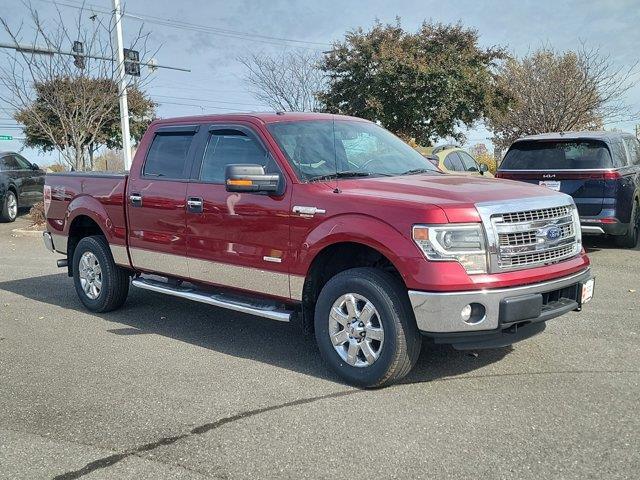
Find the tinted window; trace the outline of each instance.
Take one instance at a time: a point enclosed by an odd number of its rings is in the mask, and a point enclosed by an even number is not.
[[[500,167],[501,170],[554,170],[611,168],[612,160],[609,150],[604,142],[593,140],[580,140],[576,141],[524,141],[515,143],[507,153]]]
[[[187,158],[189,150],[193,137],[193,133],[164,133],[156,135],[148,152],[143,174],[149,176],[165,177],[171,179],[186,179],[189,175]]]
[[[0,163],[0,168],[4,171],[18,170],[22,168],[14,156],[10,155],[8,155],[1,158]]]
[[[278,173],[278,168],[272,158],[255,139],[238,130],[226,129],[213,131],[208,143],[203,160],[199,178],[203,181],[218,183],[224,183],[226,166],[232,164],[247,164],[262,165],[265,169],[265,173]]]
[[[452,152],[446,156],[444,163],[446,168],[451,171],[463,171],[464,167],[460,158],[456,152]]]
[[[464,168],[465,171],[472,172],[477,172],[479,171],[478,166],[474,159],[468,154],[465,152],[459,151],[458,154],[460,157],[462,161]]]
[[[627,146],[628,154],[629,152],[630,163],[634,165],[640,165],[640,142],[636,138],[630,137],[625,137],[625,142]]]
[[[318,176],[329,175],[339,172],[357,172],[372,175],[398,175],[411,170],[422,169],[436,172],[436,168],[419,153],[386,130],[370,122],[341,120],[337,121],[324,120],[281,122],[270,124],[268,128],[290,163],[302,179],[311,179]]]

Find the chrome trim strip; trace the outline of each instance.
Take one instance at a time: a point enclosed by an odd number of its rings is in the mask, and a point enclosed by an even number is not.
[[[263,259],[265,261],[275,263],[280,263],[282,262],[282,258],[278,257],[268,256],[264,256]]]
[[[65,254],[67,253],[67,247],[68,237],[64,235],[49,232],[51,235],[54,248],[57,252]]]
[[[555,172],[574,172],[578,173],[583,172],[613,172],[621,169],[619,168],[596,168],[594,169],[558,169],[548,170],[530,169],[526,170],[510,169],[498,169],[497,173],[504,172],[513,173],[522,172],[526,173]]]
[[[160,273],[170,276],[176,276],[204,282],[286,298],[293,298],[289,282],[289,275],[285,273],[206,260],[146,250],[138,248],[130,248],[129,250],[134,267],[151,272]]]
[[[43,241],[47,250],[53,253],[55,252],[55,249],[53,243],[51,234],[49,232],[45,231],[44,233],[43,231]]]
[[[273,320],[285,322],[289,322],[291,317],[291,312],[284,310],[279,310],[274,307],[265,308],[261,308],[240,302],[234,299],[227,298],[222,294],[210,294],[180,287],[175,288],[167,285],[162,285],[158,282],[149,281],[145,279],[137,278],[132,281],[132,285],[142,289],[153,291],[219,307],[243,313],[259,316]]]
[[[305,278],[304,276],[294,275],[290,275],[289,278],[291,296],[290,299],[298,301],[302,301]]]
[[[581,230],[583,234],[591,234],[604,235],[605,233],[602,227],[596,226],[583,226],[585,225],[581,226]]]
[[[563,288],[592,278],[591,270],[588,268],[580,272],[562,278],[530,285],[509,288],[469,291],[447,292],[428,292],[409,290],[409,296],[419,330],[434,333],[445,333],[488,330],[496,330],[499,325],[499,308],[501,300],[505,298],[529,294],[542,293]],[[462,308],[471,303],[480,303],[485,307],[486,311],[485,319],[475,324],[467,324],[462,320],[460,315]]]
[[[128,254],[126,246],[120,245],[109,244],[110,249],[115,263],[122,266],[131,267]]]

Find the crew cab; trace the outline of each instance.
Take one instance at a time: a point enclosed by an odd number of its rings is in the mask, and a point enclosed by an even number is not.
[[[612,236],[621,247],[634,248],[638,243],[640,228],[640,142],[632,134],[617,132],[587,131],[548,133],[523,137],[512,144],[498,170],[497,177],[537,184],[571,195],[577,206],[583,234]]]
[[[131,286],[280,321],[298,321],[308,333],[313,332],[323,359],[347,382],[364,387],[384,386],[405,376],[415,364],[422,346],[421,335],[460,349],[494,348],[509,345],[543,331],[548,320],[581,308],[593,295],[594,279],[582,244],[578,213],[571,197],[539,186],[443,174],[408,145],[376,124],[357,118],[325,114],[267,113],[202,116],[155,120],[143,136],[128,174],[65,173],[47,175],[45,193],[47,224],[44,240],[48,249],[64,255],[57,264],[67,268],[81,302],[91,311],[106,312],[123,306]]]

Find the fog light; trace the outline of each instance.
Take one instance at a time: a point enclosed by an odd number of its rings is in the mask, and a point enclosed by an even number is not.
[[[482,304],[478,303],[472,303],[465,306],[461,311],[461,317],[464,322],[469,325],[475,325],[479,324],[485,320],[486,316],[486,309]]]

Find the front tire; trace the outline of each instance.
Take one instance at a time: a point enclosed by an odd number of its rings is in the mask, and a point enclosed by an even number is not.
[[[123,305],[127,298],[129,287],[129,276],[126,270],[116,265],[107,242],[103,236],[92,236],[81,239],[74,251],[73,260],[73,271],[74,285],[78,296],[87,309],[94,312],[102,313],[114,310]]]
[[[635,248],[638,243],[639,238],[640,234],[640,207],[637,200],[634,204],[631,215],[631,220],[628,231],[625,235],[615,238],[617,245],[623,248]]]
[[[17,198],[15,194],[12,190],[8,190],[5,196],[5,198],[0,211],[0,221],[5,222],[13,222],[16,220],[18,211],[18,205]]]
[[[340,273],[329,280],[320,292],[315,309],[315,328],[316,342],[324,359],[334,371],[349,383],[360,387],[369,388],[386,386],[406,376],[417,361],[421,347],[421,339],[410,304],[403,286],[395,277],[388,273],[374,268],[355,268]]]

